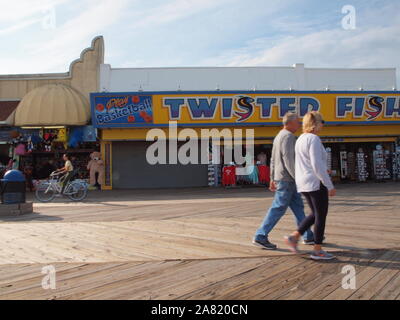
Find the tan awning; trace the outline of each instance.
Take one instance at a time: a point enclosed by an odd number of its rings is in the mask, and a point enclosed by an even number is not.
[[[26,94],[21,101],[18,106],[15,113],[15,126],[39,126],[70,125],[86,125],[90,119],[90,106],[88,100],[79,92],[71,87],[61,84],[51,84],[36,88]]]

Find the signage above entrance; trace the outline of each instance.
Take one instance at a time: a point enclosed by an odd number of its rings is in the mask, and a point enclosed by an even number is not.
[[[218,92],[154,92],[106,93],[91,93],[92,119],[93,125],[98,128],[158,127],[168,126],[169,121],[176,121],[179,126],[280,126],[282,118],[286,112],[295,112],[301,117],[311,110],[317,110],[322,113],[327,124],[337,125],[378,124],[400,123],[400,93],[396,91],[356,92],[344,91],[338,92],[330,91],[326,92],[316,91],[259,91],[233,92],[222,91]]]
[[[134,125],[151,125],[153,122],[152,99],[151,95],[134,94],[130,95],[122,94],[91,94],[92,118],[93,125],[96,127],[128,127]]]

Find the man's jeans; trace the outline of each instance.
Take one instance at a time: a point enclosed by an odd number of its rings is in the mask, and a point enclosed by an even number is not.
[[[288,207],[292,210],[295,216],[296,222],[298,226],[305,219],[304,206],[301,196],[297,191],[295,182],[283,181],[279,181],[277,184],[277,188],[272,205],[264,219],[260,227],[256,232],[255,239],[259,241],[268,240],[268,235],[280,219],[285,213]],[[304,234],[304,240],[313,240],[314,236],[311,230],[309,228]]]

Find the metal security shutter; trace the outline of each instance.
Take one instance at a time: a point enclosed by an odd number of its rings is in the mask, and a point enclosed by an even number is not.
[[[191,164],[187,165],[178,164],[174,165],[151,165],[146,162],[146,153],[147,147],[151,144],[148,142],[113,142],[112,151],[113,155],[112,162],[113,188],[117,189],[140,188],[164,188],[208,186],[208,165],[195,165]]]

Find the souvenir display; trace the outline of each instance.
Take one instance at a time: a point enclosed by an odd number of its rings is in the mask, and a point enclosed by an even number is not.
[[[389,150],[385,150],[384,153],[384,161],[385,165],[384,172],[384,179],[391,179],[392,177],[391,173],[392,171],[392,164],[391,155]]]
[[[230,165],[228,166],[224,166],[222,172],[222,185],[226,187],[227,186],[235,186],[236,184],[236,166],[234,165]]]
[[[57,134],[51,132],[47,132],[43,134],[43,139],[44,147],[45,151],[49,152],[52,151],[52,145],[53,141],[57,139]]]
[[[393,163],[392,168],[393,166],[393,179],[395,180],[399,180],[400,178],[400,146],[396,146],[396,149],[393,155],[392,159]]]
[[[348,178],[353,181],[356,180],[356,165],[355,154],[352,152],[348,152],[347,154],[348,172]]]
[[[383,149],[381,145],[377,145],[375,150],[373,152],[373,163],[375,178],[377,180],[383,180],[385,176],[386,166],[386,161],[385,161]]]
[[[348,176],[348,169],[347,156],[347,152],[345,151],[341,151],[340,154],[340,163],[341,177],[342,179],[346,179]]]
[[[89,170],[90,174],[90,185],[93,187],[100,187],[104,182],[104,163],[102,159],[101,158],[101,153],[99,152],[92,152],[90,155],[90,160],[87,166],[87,170]]]
[[[32,141],[32,138],[33,137],[29,136],[27,142],[27,152],[30,153],[34,150],[34,145]]]
[[[331,148],[329,147],[326,148],[327,156],[327,167],[329,171],[332,171],[332,155]]]
[[[261,162],[257,165],[258,169],[258,179],[260,184],[262,184],[267,185],[270,181],[270,170],[268,166],[264,164],[261,164]]]
[[[367,171],[366,158],[366,156],[362,148],[359,148],[357,153],[356,156],[357,179],[357,180],[361,182],[365,182],[367,179],[369,175]]]

